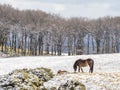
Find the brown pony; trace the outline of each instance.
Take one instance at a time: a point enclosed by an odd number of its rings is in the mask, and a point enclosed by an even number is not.
[[[83,71],[82,67],[90,66],[88,67],[90,67],[89,72],[92,73],[93,73],[94,61],[91,59],[89,58],[85,60],[80,59],[76,60],[73,66],[74,70],[75,73],[77,69],[77,67],[79,67],[78,72],[80,72],[80,68],[83,73]]]

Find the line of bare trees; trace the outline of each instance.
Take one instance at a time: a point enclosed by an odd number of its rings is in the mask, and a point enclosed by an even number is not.
[[[91,54],[96,53],[119,53],[120,51],[120,23],[120,17],[112,17],[108,16],[96,19],[90,19],[86,18],[78,17],[67,19],[61,17],[57,15],[52,15],[39,10],[21,10],[15,9],[9,5],[0,5],[0,50],[3,52],[13,51],[18,54],[23,55],[62,55],[62,53],[66,53],[69,55]]]

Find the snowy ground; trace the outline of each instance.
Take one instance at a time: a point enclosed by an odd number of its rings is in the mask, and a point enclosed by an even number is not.
[[[57,87],[61,84],[63,84],[70,80],[82,82],[86,87],[87,90],[120,90],[120,73],[95,73],[91,74],[87,73],[76,73],[78,74],[73,73],[72,74],[68,74],[60,75],[55,77],[51,80],[45,83],[45,86],[48,88],[52,87],[50,86],[56,87],[57,85]]]
[[[103,55],[90,55],[72,56],[44,56],[30,57],[26,57],[8,58],[0,58],[0,75],[6,74],[10,72],[15,69],[29,68],[44,67],[50,68],[55,73],[59,70],[66,70],[70,72],[71,74],[64,75],[58,76],[57,76],[47,83],[45,83],[49,86],[52,84],[58,85],[59,83],[56,82],[64,80],[63,81],[65,82],[68,78],[69,76],[69,79],[74,79],[80,80],[82,82],[87,86],[87,90],[120,90],[120,54],[105,54]],[[94,68],[94,72],[92,75],[88,73],[82,73],[73,74],[73,65],[76,60],[80,58],[84,59],[88,58],[92,58],[93,59],[95,63]],[[88,72],[89,67],[84,68],[84,70],[86,72]]]

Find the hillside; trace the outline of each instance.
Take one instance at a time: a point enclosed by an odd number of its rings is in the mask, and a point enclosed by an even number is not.
[[[51,86],[55,86],[56,88],[62,84],[64,84],[68,81],[71,80],[75,81],[76,80],[81,82],[85,85],[87,90],[120,90],[120,64],[119,60],[120,54],[105,54],[101,55],[90,55],[72,56],[46,56],[28,57],[4,58],[0,58],[0,75],[3,75],[8,73],[16,69],[31,68],[43,67],[51,69],[54,72],[55,76],[54,78],[49,81],[45,83],[44,82],[45,87],[50,88]],[[88,58],[92,58],[93,59],[95,63],[94,68],[94,72],[93,74],[89,74],[88,71],[89,68],[88,67],[84,68],[85,73],[73,73],[73,65],[76,60],[80,58],[84,59]],[[69,72],[68,74],[58,75],[56,75],[56,74],[58,70],[65,70]]]

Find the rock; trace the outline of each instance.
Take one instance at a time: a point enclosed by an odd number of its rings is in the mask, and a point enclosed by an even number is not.
[[[86,89],[85,85],[77,81],[69,80],[71,81],[68,81],[62,85],[59,86],[58,90],[86,90]]]
[[[58,70],[57,75],[61,75],[66,74],[69,72],[65,70]]]

